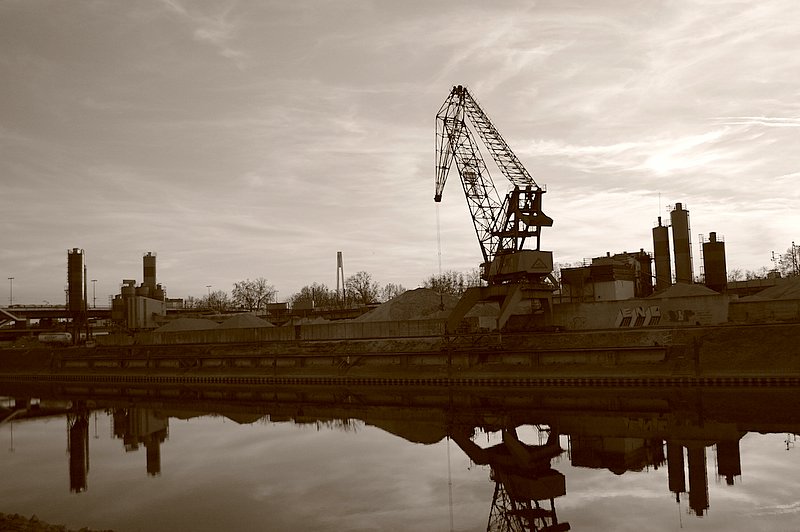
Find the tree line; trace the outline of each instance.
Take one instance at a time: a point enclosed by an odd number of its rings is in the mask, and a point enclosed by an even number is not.
[[[294,308],[325,309],[350,308],[386,302],[404,293],[407,289],[400,284],[393,283],[381,284],[374,280],[370,272],[360,271],[344,279],[344,290],[331,289],[326,284],[315,282],[302,288],[286,300]],[[184,300],[184,308],[206,309],[221,312],[232,310],[255,312],[266,310],[268,304],[276,302],[277,290],[262,277],[252,280],[248,279],[234,283],[230,294],[222,290],[211,291],[203,297],[188,296]],[[431,275],[422,281],[421,286],[445,294],[460,296],[471,286],[480,286],[481,282],[478,268],[466,273],[451,270]]]
[[[793,277],[800,276],[800,246],[795,245],[794,241],[784,254],[777,254],[773,253],[773,267],[769,268],[765,266],[755,270],[744,270],[740,268],[734,268],[728,271],[728,281],[734,281],[751,280],[767,278],[771,273],[775,272],[779,273],[781,277]]]

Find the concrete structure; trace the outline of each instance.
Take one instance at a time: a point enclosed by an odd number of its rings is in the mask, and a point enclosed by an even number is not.
[[[131,330],[152,329],[156,328],[161,324],[158,320],[167,315],[167,300],[165,291],[161,284],[157,284],[156,271],[156,255],[149,251],[143,257],[143,283],[137,287],[135,279],[124,279],[119,294],[115,296],[112,302],[112,319],[117,323]]]
[[[675,263],[675,283],[693,283],[693,275],[689,216],[689,211],[684,209],[682,203],[676,203],[675,207],[671,212],[671,221],[673,241],[673,248]]]
[[[701,240],[702,244],[704,280],[706,286],[711,289],[721,293],[726,291],[727,285],[727,274],[725,250],[725,245],[724,241],[718,240],[716,232],[710,232],[707,240]]]
[[[67,272],[67,306],[70,311],[74,313],[83,312],[86,308],[84,295],[85,285],[85,272],[84,249],[74,248],[68,251]]]
[[[561,270],[562,302],[581,302],[623,300],[635,297],[647,297],[653,292],[652,281],[651,256],[640,249],[640,252],[631,254],[626,252],[592,259],[591,265],[577,268],[565,268]]]
[[[655,287],[656,291],[662,291],[668,288],[672,283],[671,260],[670,255],[669,234],[668,227],[663,225],[660,215],[658,218],[658,225],[652,229],[654,250],[655,272]]]

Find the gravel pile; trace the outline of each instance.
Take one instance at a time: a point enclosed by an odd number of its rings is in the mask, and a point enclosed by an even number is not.
[[[238,314],[231,317],[222,322],[218,327],[221,329],[244,328],[275,327],[274,325],[262,319],[251,313],[245,313],[243,314]]]
[[[451,295],[441,295],[434,290],[423,288],[409,290],[363,315],[353,321],[397,321],[446,317],[458,302],[459,298]]]
[[[699,284],[678,283],[673,285],[665,290],[655,293],[647,298],[657,299],[681,297],[707,296],[712,295],[719,295],[718,292]]]
[[[789,277],[791,278],[781,279],[773,286],[765,289],[751,296],[742,298],[742,301],[761,300],[794,299],[800,299],[800,277]]]
[[[164,325],[155,330],[155,332],[185,331],[198,330],[205,330],[218,328],[218,323],[212,320],[197,318],[179,318]]]

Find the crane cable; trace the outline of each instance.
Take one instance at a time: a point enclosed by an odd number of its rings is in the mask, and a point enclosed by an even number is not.
[[[438,289],[440,297],[440,310],[444,310],[443,294],[441,285],[442,281],[442,261],[441,240],[440,221],[440,217],[439,202],[435,203],[436,209],[436,219],[437,241],[438,267],[438,273],[439,289]]]
[[[440,204],[436,203],[436,219],[437,241],[438,267],[438,273],[441,277],[442,271],[442,259],[441,242],[440,219],[440,212],[439,205]]]

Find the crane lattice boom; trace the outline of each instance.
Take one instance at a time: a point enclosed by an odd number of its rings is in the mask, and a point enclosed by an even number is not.
[[[455,86],[437,114],[436,153],[436,187],[434,200],[439,202],[453,161],[458,169],[486,266],[499,256],[521,251],[528,237],[536,237],[535,249],[539,251],[541,227],[552,226],[553,220],[541,212],[541,197],[545,190],[539,187],[499,133],[490,120],[465,87]],[[476,143],[473,130],[478,134],[501,172],[515,186],[502,201]],[[486,278],[492,283],[491,274],[485,273]]]

